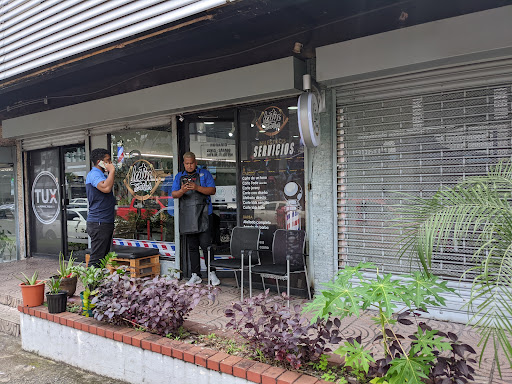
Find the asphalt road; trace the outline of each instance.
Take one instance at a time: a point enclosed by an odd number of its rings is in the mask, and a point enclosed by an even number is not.
[[[21,384],[60,384],[64,383],[69,384],[124,384],[125,382],[108,378],[76,368],[66,364],[41,357],[35,354],[21,350],[21,339],[0,332],[0,383]]]

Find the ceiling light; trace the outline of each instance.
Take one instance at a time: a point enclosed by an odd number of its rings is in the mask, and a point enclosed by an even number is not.
[[[251,123],[250,126],[253,127],[254,127],[254,124]]]
[[[265,133],[265,130],[261,130],[258,132],[262,133]]]
[[[207,125],[211,125],[215,124],[215,122],[207,121],[205,121],[204,124]]]
[[[171,155],[152,154],[150,153],[141,153],[141,156],[151,157],[164,158],[173,158],[173,156]]]
[[[296,110],[299,108],[296,106],[292,106],[288,107],[288,110]]]
[[[234,136],[233,135],[233,132],[229,132],[228,135],[230,137]]]

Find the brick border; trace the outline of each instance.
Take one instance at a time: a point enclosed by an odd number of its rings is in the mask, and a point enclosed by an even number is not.
[[[56,314],[49,314],[47,308],[43,306],[29,308],[19,305],[18,311],[27,315],[33,316],[65,326],[93,334],[174,358],[216,371],[218,371],[248,380],[248,381],[263,384],[269,383],[276,384],[297,384],[301,383],[316,384],[322,384],[326,382],[312,376],[264,364],[251,360],[227,354],[223,352],[170,339],[146,332],[133,330],[133,328],[113,325],[102,322],[95,319],[68,312]],[[200,328],[202,334],[213,330],[203,324],[186,321],[186,327],[198,331]],[[218,333],[227,333],[223,329]]]

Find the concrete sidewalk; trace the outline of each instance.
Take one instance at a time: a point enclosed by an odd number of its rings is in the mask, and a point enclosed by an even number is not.
[[[21,347],[21,339],[4,333],[0,333],[0,383],[21,384],[53,384],[57,383],[76,384],[121,384],[126,382],[112,379],[79,369],[67,364],[50,360],[28,352],[23,351]]]
[[[26,260],[4,263],[0,263],[0,332],[6,333],[17,336],[19,335],[19,314],[15,308],[21,303],[21,291],[18,286],[20,282],[15,276],[20,276],[21,271],[30,277],[37,268],[40,278],[47,278],[55,274],[58,268],[58,259],[32,258]],[[189,319],[193,321],[220,328],[224,327],[228,320],[224,315],[224,311],[231,303],[239,300],[240,291],[235,287],[220,285],[221,292],[213,305],[205,300],[191,312]],[[368,313],[359,318],[347,318],[342,321],[342,334],[346,337],[355,337],[361,335],[364,343],[370,344],[378,333],[376,326]],[[476,366],[475,383],[482,384],[512,384],[512,369],[502,370],[504,376],[500,378],[495,367],[493,355],[489,349],[484,355],[481,367]],[[455,333],[461,341],[469,344],[479,352],[477,346],[479,339],[479,335],[469,327],[458,323],[430,320],[425,321],[434,328],[442,331]],[[292,303],[302,304],[306,300],[295,298]],[[81,291],[81,287],[77,287],[77,292]],[[220,279],[225,284],[226,279]]]

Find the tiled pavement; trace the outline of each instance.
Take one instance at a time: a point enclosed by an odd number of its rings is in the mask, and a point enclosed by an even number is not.
[[[18,285],[20,281],[14,276],[20,276],[21,271],[30,277],[37,268],[40,278],[47,278],[57,272],[58,264],[56,259],[34,258],[15,262],[0,263],[0,331],[12,334],[19,332],[19,315],[14,308],[21,303],[21,293]],[[219,295],[214,303],[204,300],[192,312],[189,319],[193,321],[221,328],[227,323],[227,319],[224,315],[224,310],[233,302],[239,300],[239,291],[236,287],[221,285]],[[503,370],[501,379],[495,367],[493,355],[489,350],[484,356],[481,367],[476,367],[475,382],[479,384],[512,384],[512,369]],[[359,318],[347,318],[342,321],[342,332],[345,337],[361,335],[365,343],[371,343],[377,334],[375,325],[370,318],[370,314],[366,314]],[[433,328],[454,333],[462,340],[477,349],[479,335],[470,328],[458,323],[430,320],[426,320]],[[301,304],[307,300],[296,298],[292,303]],[[220,279],[225,283],[227,279]],[[78,286],[77,291],[81,291]]]

